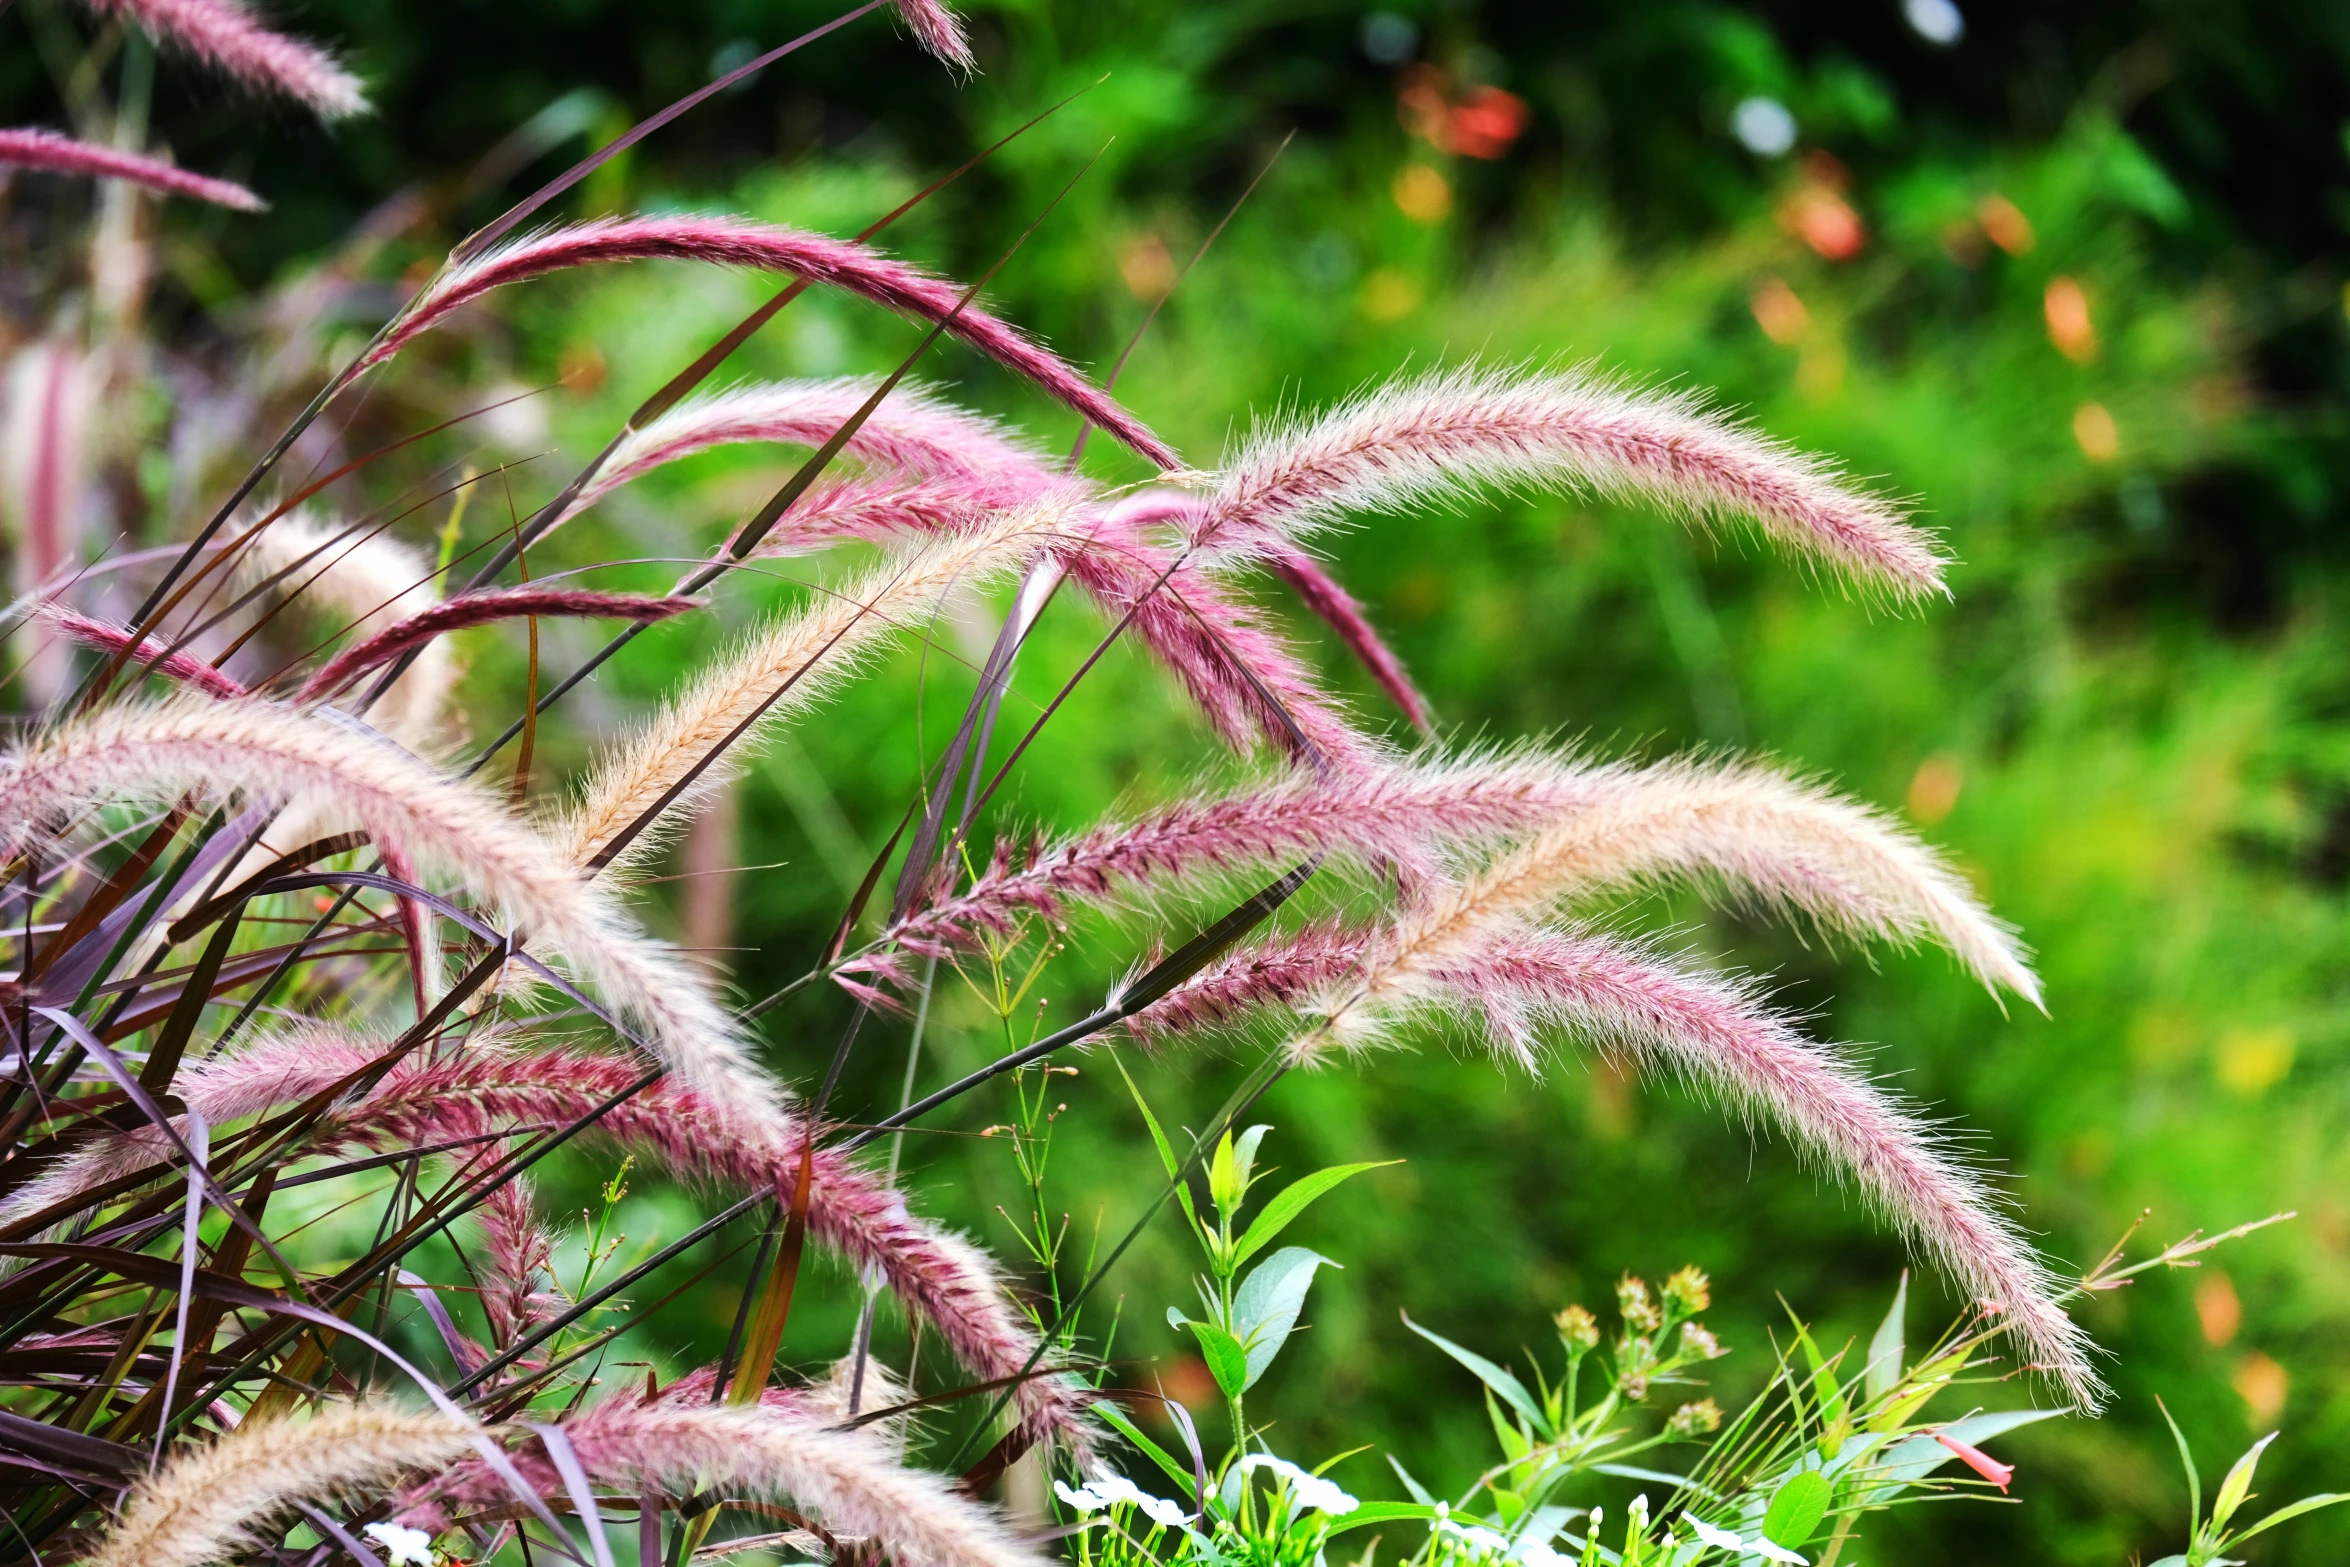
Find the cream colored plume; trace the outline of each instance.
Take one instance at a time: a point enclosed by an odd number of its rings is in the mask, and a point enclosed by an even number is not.
[[[635,1492],[654,1485],[676,1493],[723,1484],[728,1492],[791,1501],[820,1515],[830,1534],[872,1540],[884,1558],[903,1567],[1045,1567],[1045,1557],[1017,1540],[992,1510],[955,1490],[945,1477],[896,1464],[884,1443],[864,1432],[842,1431],[756,1407],[726,1407],[697,1403],[641,1405],[609,1414],[601,1409],[577,1423],[571,1437],[583,1463],[597,1480]]]
[[[278,577],[278,589],[349,641],[360,641],[441,601],[437,574],[421,552],[371,525],[328,527],[297,511],[264,527],[241,557],[241,571],[252,580]],[[434,741],[459,671],[446,637],[426,642],[408,668],[363,715],[367,722],[412,750],[426,751]]]
[[[377,736],[256,698],[222,702],[197,696],[150,706],[119,706],[61,727],[0,763],[0,840],[15,845],[40,825],[104,797],[133,793],[170,798],[184,791],[269,797],[310,794],[365,826],[378,844],[455,878],[473,898],[499,906],[535,952],[551,949],[593,982],[609,1006],[643,1026],[670,1067],[697,1083],[780,1118],[781,1091],[749,1062],[734,1020],[713,1000],[693,967],[642,932],[535,832],[484,790],[453,778]]]
[[[726,752],[667,804],[661,815],[670,821],[728,780],[764,732],[829,695],[898,632],[935,612],[949,592],[980,590],[1022,566],[1067,531],[1075,504],[1074,491],[1003,515],[992,522],[891,557],[867,574],[799,613],[778,616],[750,635],[632,739],[601,760],[586,784],[582,803],[556,834],[574,865],[586,866],[720,747]],[[628,846],[631,855],[642,854],[656,835],[647,831]]]
[[[250,1419],[216,1441],[181,1453],[133,1491],[119,1522],[87,1559],[87,1567],[194,1567],[261,1549],[266,1543],[259,1526],[279,1518],[298,1501],[320,1501],[385,1487],[414,1471],[443,1469],[473,1451],[477,1427],[439,1413],[408,1413],[384,1405],[330,1406],[311,1419]]]

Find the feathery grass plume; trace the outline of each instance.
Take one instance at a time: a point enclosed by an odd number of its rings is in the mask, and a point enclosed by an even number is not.
[[[779,1120],[781,1090],[748,1061],[739,1028],[710,995],[694,967],[641,933],[609,899],[584,882],[547,842],[487,794],[372,736],[255,698],[230,703],[182,698],[154,706],[117,706],[69,723],[11,754],[0,767],[0,838],[13,847],[41,822],[109,795],[138,792],[223,794],[235,790],[265,798],[307,793],[363,825],[381,847],[454,877],[470,894],[500,906],[527,940],[550,947],[595,983],[610,1006],[648,1028],[664,1061],[690,1079],[744,1099]]]
[[[47,340],[22,346],[11,358],[6,379],[6,406],[0,413],[0,524],[10,535],[13,570],[20,595],[43,595],[56,591],[65,574],[80,564],[84,521],[83,497],[91,418],[99,381],[74,335],[60,332]],[[63,693],[70,679],[70,656],[64,644],[52,640],[34,649],[24,670],[34,705],[47,704]]]
[[[776,617],[709,668],[689,691],[665,708],[642,732],[600,762],[558,836],[575,865],[587,866],[623,832],[691,775],[695,782],[667,802],[662,819],[670,820],[728,780],[759,733],[828,695],[902,628],[930,614],[949,591],[984,589],[1066,535],[1075,491],[1054,495],[963,534],[945,536],[890,560],[803,611]],[[646,831],[627,847],[633,857],[650,847],[656,835]],[[696,776],[694,771],[723,746],[727,750]]]
[[[1687,1078],[1715,1093],[1746,1119],[1766,1118],[1782,1127],[1805,1153],[1856,1183],[1911,1241],[2009,1319],[2026,1350],[2085,1408],[2094,1408],[2102,1394],[2085,1333],[2054,1303],[2055,1281],[1973,1171],[1951,1153],[1934,1130],[1835,1051],[1803,1037],[1785,1017],[1764,1006],[1751,983],[1692,972],[1624,941],[1502,921],[1427,966],[1422,1002],[1478,1014],[1496,1051],[1533,1069],[1540,1032],[1553,1028]],[[1152,1044],[1236,1023],[1265,1009],[1312,1009],[1315,997],[1340,994],[1388,949],[1385,932],[1320,923],[1231,953],[1129,1022],[1129,1032]]]
[[[0,165],[128,181],[163,194],[182,196],[248,212],[264,210],[266,204],[250,190],[233,182],[190,173],[160,160],[78,140],[58,133],[36,128],[0,129]]]
[[[818,1515],[832,1535],[870,1541],[885,1559],[911,1567],[1045,1567],[1044,1559],[1015,1538],[994,1511],[958,1492],[945,1477],[900,1466],[884,1442],[867,1433],[829,1428],[817,1417],[761,1407],[615,1398],[560,1423],[579,1461],[593,1479],[633,1495],[655,1490],[677,1495],[719,1486],[728,1494],[789,1501]],[[468,1465],[469,1488],[484,1500],[495,1498],[486,1472]]]
[[[1988,990],[2011,990],[2038,1009],[2042,991],[2013,930],[1987,912],[1965,880],[1928,847],[1880,811],[1770,769],[1747,764],[1677,761],[1616,775],[1632,787],[1600,793],[1585,807],[1548,828],[1522,861],[1546,900],[1597,893],[1679,876],[1719,882],[1731,895],[1805,912],[1826,930],[1853,938],[1932,939],[1947,947]]]
[[[1697,523],[1742,518],[1798,553],[1825,560],[1905,601],[1943,593],[1943,555],[1930,535],[1906,522],[1900,508],[1855,486],[1824,463],[1705,410],[1695,397],[1644,394],[1587,373],[1496,371],[1470,367],[1389,383],[1316,419],[1259,430],[1222,474],[1189,529],[1196,543],[1217,549],[1248,550],[1358,511],[1391,511],[1454,500],[1484,486],[1590,492],[1652,504]]]
[[[278,93],[304,104],[326,121],[362,114],[369,107],[363,86],[330,55],[316,46],[267,30],[236,0],[81,0],[88,10],[103,18],[128,20],[160,43],[171,45],[209,64],[247,88]]]
[[[1598,765],[1526,750],[1490,755],[1380,762],[1325,781],[1289,777],[1212,800],[1186,801],[1140,820],[1108,824],[1038,853],[1000,856],[968,889],[915,912],[884,936],[915,951],[942,955],[980,930],[1003,932],[1023,910],[1057,916],[1067,901],[1104,905],[1128,889],[1261,865],[1277,858],[1337,851],[1427,877],[1457,855],[1531,834],[1549,834],[1556,861],[1543,897],[1551,902],[1674,877],[1715,881],[1736,896],[1803,912],[1828,931],[1855,938],[1932,939],[1947,947],[1987,986],[2008,988],[2039,1006],[2041,989],[2014,937],[1931,850],[1882,814],[1775,771],[1751,765],[1688,760],[1648,766]]]
[[[1432,725],[1427,704],[1399,660],[1371,624],[1363,607],[1311,554],[1285,541],[1267,546],[1266,565],[1296,592],[1304,605],[1333,629],[1415,727],[1425,735]]]
[[[554,1236],[537,1221],[529,1182],[518,1175],[495,1188],[474,1215],[483,1238],[481,1257],[474,1274],[493,1349],[504,1350],[533,1328],[555,1316],[562,1308],[562,1298],[545,1286],[552,1281]]]
[[[878,384],[878,378],[850,378],[754,383],[684,401],[624,439],[564,516],[569,517],[659,466],[722,446],[754,442],[820,446],[857,414]],[[906,478],[963,479],[979,505],[1011,505],[1030,500],[1054,481],[1042,455],[995,420],[959,409],[922,386],[901,383],[847,441],[843,454],[874,470],[900,470]],[[793,515],[808,510],[804,500]]]
[[[821,1144],[815,1153],[809,1220],[811,1238],[884,1281],[908,1312],[928,1322],[960,1363],[982,1381],[1020,1376],[1036,1354],[1038,1339],[1006,1294],[992,1263],[980,1249],[910,1212],[902,1195],[854,1159]],[[302,1151],[310,1158],[353,1147],[373,1151],[426,1147],[513,1130],[571,1124],[603,1106],[641,1076],[636,1064],[619,1056],[573,1050],[476,1049],[436,1061],[410,1058],[395,1064],[361,1101],[336,1107],[311,1130]],[[797,1118],[786,1126],[727,1095],[664,1079],[612,1108],[581,1133],[588,1145],[650,1159],[678,1178],[743,1191],[774,1190],[796,1181],[808,1128]],[[305,1025],[232,1054],[184,1065],[173,1086],[185,1103],[216,1127],[301,1102],[348,1078],[378,1057],[382,1047],[330,1026]],[[166,1159],[170,1144],[154,1127],[139,1127],[97,1138],[0,1204],[0,1223],[11,1223]],[[1027,1431],[1086,1455],[1096,1439],[1083,1386],[1054,1370],[1047,1356],[1013,1393]]]
[[[220,699],[231,699],[248,694],[245,686],[210,662],[183,649],[167,651],[167,645],[150,638],[137,639],[131,658],[161,677]],[[83,615],[52,599],[41,606],[39,616],[75,642],[110,656],[132,646],[134,639],[130,629]]]
[[[507,619],[537,616],[615,618],[647,624],[704,607],[706,601],[689,596],[620,594],[542,584],[527,584],[511,588],[484,590],[441,601],[343,649],[307,679],[295,699],[301,703],[328,698],[363,675],[448,632]]]
[[[383,361],[458,308],[502,286],[575,266],[657,259],[680,259],[784,272],[845,290],[903,315],[929,322],[947,322],[947,330],[1165,469],[1181,466],[1174,453],[1134,417],[1067,363],[997,317],[971,305],[955,312],[963,291],[952,283],[851,241],[734,217],[665,216],[596,220],[526,235],[449,266],[420,292],[346,375]]]
[[[1113,617],[1131,616],[1130,630],[1179,680],[1219,734],[1237,750],[1247,751],[1261,740],[1299,760],[1315,756],[1338,767],[1364,766],[1379,753],[1373,740],[1351,724],[1337,700],[1308,672],[1287,643],[1263,625],[1257,611],[1195,561],[1148,540],[1134,510],[1114,508],[1088,525],[1081,540],[1064,549],[1061,563],[1070,576]]]
[[[937,58],[967,74],[976,69],[976,62],[961,20],[940,0],[896,0],[896,8],[920,46]]]
[[[260,1527],[302,1501],[326,1500],[382,1487],[414,1471],[446,1468],[472,1451],[476,1427],[438,1412],[412,1413],[381,1404],[328,1406],[310,1419],[250,1419],[214,1442],[181,1452],[135,1489],[118,1523],[87,1558],[88,1567],[193,1567],[266,1548]]]
[[[239,559],[240,571],[253,581],[276,577],[282,590],[310,608],[317,617],[360,643],[431,610],[441,602],[438,573],[420,551],[378,527],[331,527],[299,511],[280,518],[258,534]],[[361,717],[412,751],[428,750],[438,731],[447,701],[459,677],[454,652],[438,638],[425,641],[417,658]]]

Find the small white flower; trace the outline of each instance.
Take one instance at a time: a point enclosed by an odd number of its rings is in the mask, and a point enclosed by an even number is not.
[[[1745,1549],[1770,1561],[1789,1564],[1793,1567],[1808,1567],[1807,1558],[1781,1547],[1758,1534],[1756,1538],[1746,1544]]]
[[[1105,1505],[1105,1499],[1090,1485],[1071,1488],[1064,1482],[1057,1479],[1053,1483],[1055,1493],[1064,1504],[1081,1514],[1089,1514],[1099,1510]]]
[[[1091,1513],[1107,1507],[1125,1504],[1133,1505],[1159,1525],[1182,1526],[1192,1517],[1176,1503],[1147,1493],[1123,1476],[1108,1475],[1073,1489],[1057,1479],[1054,1483],[1055,1491],[1062,1501],[1080,1513]]]
[[[377,1522],[366,1525],[363,1532],[384,1548],[390,1567],[430,1567],[433,1559],[430,1534],[422,1530],[385,1522]]]
[[[1352,1513],[1359,1505],[1359,1501],[1336,1484],[1306,1471],[1294,1464],[1270,1455],[1254,1454],[1242,1459],[1242,1470],[1247,1472],[1262,1468],[1271,1470],[1289,1483],[1293,1505],[1300,1511],[1318,1511],[1334,1516]],[[1445,1516],[1444,1504],[1438,1503],[1439,1519]]]
[[[1701,1544],[1707,1547],[1734,1553],[1742,1552],[1744,1548],[1741,1538],[1734,1532],[1714,1526],[1692,1517],[1685,1519]]]

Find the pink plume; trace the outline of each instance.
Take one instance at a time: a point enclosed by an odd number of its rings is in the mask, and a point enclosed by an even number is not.
[[[809,1229],[815,1240],[880,1275],[908,1310],[926,1318],[960,1361],[981,1379],[1018,1376],[1036,1350],[1037,1338],[1007,1298],[988,1258],[967,1242],[909,1213],[902,1195],[838,1150],[817,1148]],[[579,1119],[642,1075],[635,1060],[584,1052],[508,1053],[477,1050],[439,1061],[406,1060],[393,1067],[363,1104],[345,1106],[319,1128],[312,1152],[324,1154],[338,1147],[411,1148]],[[786,1137],[727,1101],[668,1077],[611,1110],[581,1135],[659,1161],[676,1176],[743,1190],[773,1190],[796,1180],[805,1134]],[[216,1125],[316,1094],[373,1060],[373,1046],[318,1027],[182,1070],[174,1090]],[[161,1157],[161,1139],[149,1128],[108,1138],[10,1197],[4,1213],[19,1218],[88,1186],[137,1170]],[[1090,1452],[1095,1436],[1084,1414],[1088,1395],[1078,1383],[1047,1371],[1022,1381],[1014,1397],[1032,1434]]]
[[[154,674],[226,700],[248,694],[246,687],[214,665],[182,648],[166,655],[166,645],[151,638],[140,640],[130,662],[152,667]],[[40,614],[62,633],[85,646],[111,656],[129,646],[133,637],[128,629],[86,616],[53,602],[43,606]]]
[[[423,290],[349,374],[389,357],[458,308],[502,286],[575,266],[657,259],[681,259],[783,272],[840,288],[917,320],[949,321],[948,330],[1164,468],[1179,467],[1177,456],[1143,425],[1071,366],[1008,324],[975,306],[954,313],[963,292],[956,285],[857,243],[738,218],[681,216],[600,220],[538,232],[452,265]]]
[[[255,193],[233,182],[197,175],[152,158],[77,140],[48,130],[0,128],[0,164],[54,172],[125,180],[165,194],[184,196],[244,211],[262,211],[266,205]]]
[[[1362,607],[1313,556],[1286,541],[1267,547],[1267,565],[1297,592],[1306,607],[1328,623],[1423,735],[1430,729],[1429,709],[1400,662],[1371,625]]]
[[[1140,527],[1115,510],[1103,518],[1084,544],[1061,551],[1063,569],[1112,616],[1127,616],[1133,634],[1178,678],[1217,731],[1237,749],[1250,750],[1260,737],[1297,760],[1316,755],[1337,768],[1364,764],[1376,753],[1371,741],[1352,724],[1283,640],[1262,625],[1255,611],[1197,564],[1149,541]]]
[[[1038,453],[994,421],[957,408],[921,388],[900,385],[851,434],[843,452],[873,470],[892,470],[867,483],[951,488],[961,507],[990,508],[1025,504],[1057,481]],[[816,447],[827,441],[864,407],[876,384],[860,377],[820,381],[757,383],[686,401],[625,439],[571,508],[576,512],[664,464],[727,445],[762,441]],[[783,525],[795,535],[806,533],[821,499],[813,492],[795,506]],[[960,525],[960,521],[918,514],[892,524],[915,532]],[[871,537],[870,530],[849,526],[836,531]]]
[[[1496,1050],[1531,1067],[1540,1030],[1556,1028],[1704,1084],[1743,1114],[1773,1119],[1808,1152],[1855,1180],[1880,1209],[1983,1300],[1999,1302],[2024,1342],[2084,1407],[2094,1407],[2101,1393],[2083,1333],[2054,1302],[2050,1276],[2018,1231],[1986,1195],[1980,1178],[1947,1151],[1929,1127],[1831,1050],[1806,1039],[1738,982],[1684,971],[1643,950],[1607,938],[1522,927],[1489,936],[1471,956],[1445,963],[1430,976],[1441,990],[1483,1017]],[[1154,1041],[1228,1025],[1266,1008],[1294,1009],[1357,973],[1381,933],[1321,923],[1229,955],[1154,1005],[1128,1025],[1137,1036]]]
[[[1836,564],[1907,599],[1942,593],[1945,558],[1930,535],[1907,523],[1900,508],[1864,491],[1821,462],[1707,411],[1694,398],[1653,396],[1583,374],[1528,374],[1465,369],[1387,385],[1316,420],[1260,432],[1223,475],[1191,531],[1196,543],[1244,551],[1360,511],[1390,511],[1457,500],[1483,487],[1585,491],[1654,505],[1692,520],[1745,518],[1786,546]]]
[[[81,0],[98,17],[126,19],[156,39],[203,60],[250,89],[274,91],[306,105],[326,120],[359,114],[368,108],[363,86],[328,54],[316,46],[270,31],[233,0]]]
[[[975,59],[961,21],[939,0],[897,0],[897,9],[920,46],[943,62],[967,72],[975,70]]]
[[[471,593],[437,603],[343,650],[306,680],[296,699],[307,702],[326,697],[363,675],[444,633],[505,619],[535,616],[605,617],[652,623],[704,606],[702,600],[690,597],[619,594],[572,588],[524,585],[517,587]]]

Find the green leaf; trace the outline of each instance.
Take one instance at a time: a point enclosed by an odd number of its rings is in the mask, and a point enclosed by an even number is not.
[[[1102,1398],[1088,1407],[1181,1485],[1187,1496],[1196,1483],[1195,1475],[1146,1435],[1110,1399]]]
[[[1258,1124],[1244,1129],[1234,1141],[1234,1154],[1242,1196],[1254,1178],[1254,1164],[1258,1149],[1265,1134],[1273,1129],[1270,1125]]]
[[[1231,1132],[1227,1130],[1219,1140],[1214,1151],[1209,1167],[1209,1194],[1222,1219],[1229,1223],[1240,1207],[1245,1188],[1245,1179],[1241,1175]]]
[[[1182,1178],[1182,1165],[1157,1121],[1121,1061],[1113,1053],[1112,1057],[1146,1125],[1184,1213],[1195,1233],[1205,1242],[1206,1233],[1200,1222],[1188,1185]]]
[[[1237,1399],[1250,1382],[1248,1354],[1234,1335],[1211,1323],[1187,1320],[1183,1325],[1188,1327],[1200,1344],[1203,1358],[1212,1376],[1228,1399]]]
[[[1233,1325],[1246,1347],[1246,1375],[1244,1387],[1252,1385],[1264,1374],[1292,1331],[1316,1271],[1327,1259],[1307,1248],[1287,1247],[1273,1253],[1242,1280],[1233,1298]]]
[[[1773,1543],[1790,1550],[1798,1549],[1811,1537],[1827,1511],[1832,1495],[1832,1484],[1818,1471],[1804,1470],[1793,1475],[1775,1492],[1762,1525],[1762,1533]]]
[[[2199,1478],[2191,1452],[2182,1433],[2161,1398],[2157,1396],[2156,1403],[2174,1437],[2190,1489],[2190,1530],[2200,1528],[2202,1515],[2200,1499]]]
[[[1485,1400],[1487,1410],[1500,1447],[1506,1459],[1514,1463],[1525,1458],[1531,1450],[1531,1442],[1522,1428],[1504,1417],[1489,1388]]]
[[[1401,1319],[1411,1331],[1438,1347],[1471,1372],[1527,1419],[1548,1439],[1554,1436],[1539,1405],[1520,1380],[1504,1368],[1417,1324],[1405,1313]]]
[[[1329,1523],[1326,1535],[1333,1536],[1367,1526],[1400,1521],[1434,1521],[1438,1515],[1435,1506],[1431,1504],[1371,1501],[1361,1503],[1356,1509]]]
[[[2211,1521],[2215,1530],[2222,1527],[2248,1496],[2258,1463],[2266,1447],[2276,1439],[2277,1433],[2271,1432],[2248,1449],[2231,1468],[2215,1496]]]
[[[2231,1543],[2251,1538],[2277,1525],[2307,1513],[2345,1501],[2350,1499],[2350,1493],[2323,1493],[2308,1497],[2278,1509],[2232,1538]]]
[[[1266,1245],[1315,1201],[1355,1174],[1402,1161],[1383,1161],[1352,1164],[1328,1168],[1303,1177],[1285,1188],[1272,1199],[1249,1226],[1236,1245],[1235,1266],[1245,1261]]]
[[[1907,1271],[1903,1270],[1891,1307],[1870,1341],[1865,1373],[1866,1395],[1872,1403],[1887,1396],[1901,1381],[1904,1352]]]
[[[1433,1508],[1435,1504],[1435,1497],[1410,1474],[1391,1452],[1385,1457],[1406,1489],[1419,1504]]]

